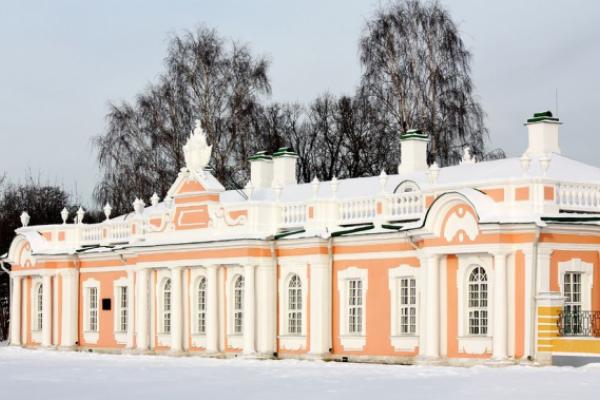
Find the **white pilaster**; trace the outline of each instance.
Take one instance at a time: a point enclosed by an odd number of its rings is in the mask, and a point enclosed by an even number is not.
[[[329,353],[331,332],[331,301],[332,297],[331,288],[331,273],[329,264],[327,262],[320,264],[315,263],[310,265],[310,330],[310,353],[316,355],[321,355]]]
[[[127,291],[127,300],[129,304],[127,304],[127,339],[126,348],[131,350],[134,346],[134,340],[135,322],[133,317],[134,313],[133,311],[136,303],[135,298],[135,279],[133,270],[128,270],[127,273],[128,284]]]
[[[147,350],[149,345],[149,333],[148,329],[149,325],[149,314],[148,291],[149,277],[148,270],[144,269],[137,272],[136,282],[137,296],[136,306],[137,326],[137,335],[136,337],[137,349],[142,350]]]
[[[42,284],[43,288],[42,299],[43,314],[42,319],[42,346],[47,347],[51,346],[52,334],[52,276],[49,274],[44,274],[42,280]]]
[[[182,351],[183,335],[183,312],[182,289],[182,267],[171,268],[172,292],[171,305],[171,316],[172,320],[171,333],[171,350],[174,352],[178,352]]]
[[[21,345],[21,311],[22,307],[21,302],[21,286],[22,278],[19,276],[14,276],[12,279],[12,293],[11,300],[10,323],[10,343],[13,345]]]
[[[77,270],[71,270],[62,272],[62,296],[61,347],[69,348],[77,345],[78,335],[78,307],[79,275]]]
[[[439,255],[430,254],[426,256],[425,261],[426,274],[425,297],[426,300],[425,317],[426,322],[425,327],[425,350],[424,355],[428,358],[438,358],[440,347],[440,306],[439,291],[440,287],[439,278]]]
[[[553,250],[548,248],[538,247],[537,262],[537,294],[546,293],[550,292],[550,265],[551,257]]]
[[[276,290],[276,284],[275,267],[273,264],[259,265],[256,270],[256,349],[258,353],[270,356],[276,351],[276,298],[275,294]]]
[[[219,350],[219,329],[218,306],[218,265],[207,267],[207,275],[208,280],[207,285],[207,297],[206,301],[207,311],[206,337],[207,341],[206,348],[207,352],[212,353],[217,353]]]
[[[493,337],[493,358],[497,360],[502,360],[507,358],[507,320],[508,313],[507,292],[507,253],[494,253],[494,322]]]
[[[243,354],[251,354],[255,353],[255,288],[254,265],[244,265],[244,298],[243,335]]]

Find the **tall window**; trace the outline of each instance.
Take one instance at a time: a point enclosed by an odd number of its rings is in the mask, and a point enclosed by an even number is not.
[[[581,283],[581,273],[575,272],[567,272],[564,276],[564,294],[565,298],[564,313],[564,331],[568,334],[574,334],[581,333],[582,328],[581,317],[582,306]]]
[[[197,324],[196,329],[197,333],[201,334],[205,334],[206,330],[206,289],[207,287],[206,278],[202,277],[198,283],[197,292]]]
[[[400,278],[399,282],[400,288],[399,292],[400,296],[399,308],[400,314],[400,334],[409,335],[416,333],[416,280],[413,278],[406,277],[408,278]]]
[[[128,288],[125,286],[119,286],[118,288],[119,322],[119,332],[126,332],[128,329]]]
[[[288,334],[302,334],[302,286],[301,281],[298,275],[294,275],[289,279],[288,290]]]
[[[244,285],[244,277],[238,276],[234,283],[234,333],[239,334],[243,333],[243,307]]]
[[[476,266],[469,275],[468,284],[468,306],[469,328],[469,334],[474,335],[486,335],[488,331],[488,281],[485,269],[479,266]]]
[[[163,321],[162,328],[163,326],[162,332],[167,334],[171,332],[171,280],[167,279],[165,283],[164,282],[163,292],[162,323]]]
[[[43,319],[43,287],[40,283],[37,288],[36,291],[36,314],[34,330],[38,331],[42,329]]]
[[[363,306],[362,291],[362,280],[348,280],[348,334],[361,334],[363,322],[362,319]]]
[[[94,287],[90,287],[88,290],[88,324],[87,330],[90,332],[98,332],[98,288]]]

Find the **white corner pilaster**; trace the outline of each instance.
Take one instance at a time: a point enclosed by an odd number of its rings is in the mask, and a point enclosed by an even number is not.
[[[171,350],[174,352],[182,352],[183,336],[183,320],[182,275],[183,267],[171,267],[172,292],[171,307],[172,311],[171,342]]]
[[[432,359],[439,358],[440,352],[440,302],[439,293],[440,289],[439,272],[439,264],[440,256],[436,254],[429,254],[422,258],[422,262],[425,266],[426,281],[425,288],[425,333],[425,349],[421,351],[421,355]]]
[[[149,288],[149,275],[148,270],[144,269],[137,271],[136,284],[137,294],[136,309],[137,325],[136,323],[137,332],[136,339],[137,349],[144,351],[148,349],[149,343],[149,304],[148,300]]]
[[[311,263],[310,269],[310,353],[314,355],[321,355],[329,353],[331,332],[331,306],[332,292],[331,271],[328,263]]]
[[[243,354],[255,354],[255,281],[254,270],[256,268],[252,265],[244,265],[244,298],[243,337]]]
[[[133,270],[129,269],[127,272],[127,279],[128,283],[127,292],[127,300],[129,304],[127,306],[127,339],[126,348],[131,350],[134,346],[134,340],[135,322],[133,318],[134,314],[133,310],[135,306],[136,301],[134,293],[135,293],[135,279]]]
[[[275,294],[276,290],[276,284],[275,267],[272,263],[256,266],[256,349],[258,353],[270,356],[276,351],[276,298]]]
[[[47,347],[51,346],[52,334],[52,277],[49,273],[45,273],[42,278],[42,287],[43,285],[42,294],[42,304],[43,309],[42,324],[42,341],[41,343],[43,347]]]
[[[79,298],[79,274],[77,270],[73,269],[61,273],[62,279],[62,306],[61,335],[61,347],[66,348],[71,348],[77,345],[78,337],[78,320]]]
[[[508,314],[507,291],[507,257],[508,253],[504,252],[498,252],[493,254],[494,258],[494,311],[493,342],[493,358],[497,360],[503,360],[507,358],[507,352]]]
[[[208,281],[207,284],[207,302],[206,300],[207,312],[206,337],[207,341],[206,350],[210,353],[217,353],[219,350],[219,334],[218,301],[218,265],[212,265],[207,268]]]
[[[22,277],[18,276],[13,276],[12,279],[11,307],[10,316],[10,343],[13,345],[21,345],[21,314],[22,310],[21,299],[21,287]]]

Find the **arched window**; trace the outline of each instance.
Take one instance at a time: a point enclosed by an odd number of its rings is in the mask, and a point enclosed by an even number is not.
[[[162,333],[171,333],[171,280],[167,279],[164,284],[163,288],[162,321]]]
[[[198,283],[197,290],[197,325],[196,329],[198,334],[205,334],[206,330],[206,290],[207,288],[206,277],[201,277]]]
[[[234,311],[234,324],[233,328],[235,334],[243,334],[243,308],[244,286],[244,276],[238,276],[234,282]]]
[[[289,280],[288,287],[288,334],[294,334],[298,335],[302,334],[302,309],[303,305],[302,298],[302,284],[299,276],[294,274]]]
[[[42,329],[43,319],[43,288],[42,284],[39,284],[36,289],[36,310],[35,329],[33,329],[38,331]]]
[[[469,334],[474,335],[486,335],[488,331],[488,280],[486,272],[484,268],[480,266],[475,266],[471,272],[468,279],[468,308]]]

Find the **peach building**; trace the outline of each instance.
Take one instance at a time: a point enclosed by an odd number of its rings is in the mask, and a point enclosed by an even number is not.
[[[110,206],[105,206],[106,222],[84,225],[82,208],[71,224],[65,211],[62,225],[29,226],[26,212],[5,261],[11,264],[11,344],[19,346],[121,352],[160,353],[279,358],[283,357],[408,363],[423,362],[452,364],[537,362],[543,364],[578,364],[600,360],[600,170],[561,155],[558,140],[559,120],[549,112],[536,114],[526,123],[530,145],[521,157],[475,163],[467,150],[460,165],[441,168],[426,163],[427,135],[414,130],[401,134],[402,162],[396,174],[301,184],[296,181],[296,155],[286,147],[271,155],[261,152],[251,158],[251,180],[243,191],[226,190],[206,168],[212,151],[199,124],[184,148],[186,164],[162,202],[155,194],[149,206],[137,198],[132,213],[112,218]]]

